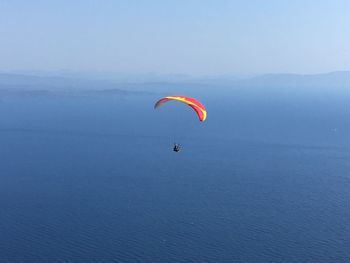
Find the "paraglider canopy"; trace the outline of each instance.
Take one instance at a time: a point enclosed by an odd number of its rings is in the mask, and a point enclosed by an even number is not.
[[[205,107],[197,100],[193,98],[185,96],[177,95],[175,96],[169,96],[162,98],[155,103],[154,107],[155,109],[162,105],[163,104],[171,100],[174,100],[179,101],[186,104],[194,109],[198,116],[200,121],[202,122],[205,121],[207,115]]]

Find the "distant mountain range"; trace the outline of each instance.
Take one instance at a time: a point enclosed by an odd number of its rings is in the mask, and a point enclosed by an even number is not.
[[[237,84],[247,86],[262,87],[266,86],[271,87],[271,86],[276,87],[280,86],[281,87],[350,87],[350,71],[338,71],[329,73],[321,74],[300,75],[298,74],[269,74],[263,75],[248,79],[238,81]]]
[[[227,76],[219,77],[211,77],[195,78],[182,75],[175,75],[159,77],[156,78],[153,76],[148,79],[144,74],[142,78],[130,75],[129,78],[115,79],[89,78],[86,76],[71,74],[67,76],[63,74],[62,76],[54,75],[33,75],[5,73],[0,73],[0,90],[10,92],[17,90],[56,91],[86,91],[102,93],[111,93],[126,94],[131,91],[134,92],[139,88],[143,91],[151,91],[153,86],[158,92],[163,87],[175,87],[181,85],[185,85],[189,87],[201,87],[201,85],[208,87],[282,87],[350,87],[350,71],[339,71],[323,74],[312,74],[308,75],[290,74],[268,74],[246,78],[240,78]]]
[[[111,95],[120,95],[143,94],[148,93],[144,91],[138,91],[136,86],[134,90],[122,89],[126,86],[109,81],[88,79],[60,76],[40,76],[21,74],[0,73],[0,95],[25,95],[29,96],[32,95],[52,95],[67,94],[100,95],[106,94]]]

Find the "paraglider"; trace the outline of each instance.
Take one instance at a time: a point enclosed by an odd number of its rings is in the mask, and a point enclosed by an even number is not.
[[[173,100],[182,102],[193,108],[196,112],[201,122],[205,121],[207,115],[205,107],[197,100],[196,99],[185,96],[167,96],[157,101],[155,105],[154,106],[155,109],[167,102]]]
[[[179,101],[191,107],[196,113],[198,117],[200,122],[204,122],[206,120],[207,114],[206,109],[201,102],[196,99],[190,97],[178,95],[176,96],[168,96],[160,99],[155,103],[154,108],[156,109],[165,103],[172,100],[177,101]],[[179,152],[181,148],[179,143],[174,143],[173,151],[175,152]]]
[[[174,143],[174,146],[173,151],[178,152],[179,152],[181,148],[180,144]]]

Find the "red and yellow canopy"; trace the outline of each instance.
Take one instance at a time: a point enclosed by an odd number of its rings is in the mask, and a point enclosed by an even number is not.
[[[205,107],[197,100],[196,99],[185,96],[181,96],[178,95],[174,96],[168,96],[158,100],[154,106],[154,108],[157,108],[166,102],[172,100],[174,100],[182,102],[193,108],[196,112],[201,122],[205,121],[207,115]]]

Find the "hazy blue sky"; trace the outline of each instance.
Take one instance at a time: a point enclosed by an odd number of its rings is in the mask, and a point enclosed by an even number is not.
[[[154,72],[159,73],[182,73],[195,75],[242,74],[280,72],[311,73],[350,69],[350,0],[260,0],[240,1],[218,0],[207,1],[203,0],[127,0],[123,1],[53,0],[0,0],[0,70],[58,70],[62,69],[81,70],[103,70],[134,73]]]

